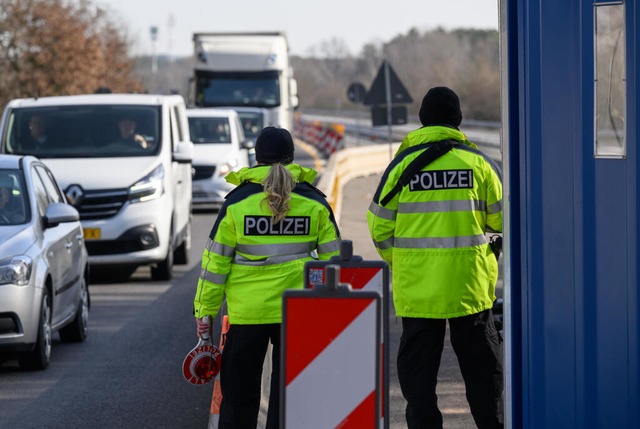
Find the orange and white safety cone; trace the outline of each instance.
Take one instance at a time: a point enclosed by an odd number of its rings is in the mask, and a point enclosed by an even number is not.
[[[222,396],[220,382],[220,374],[218,373],[214,380],[214,386],[210,410],[209,429],[219,429],[219,423],[220,405],[222,400]],[[222,321],[222,326],[219,346],[219,350],[223,352],[224,347],[226,340],[226,334],[229,328],[228,315],[224,315]]]

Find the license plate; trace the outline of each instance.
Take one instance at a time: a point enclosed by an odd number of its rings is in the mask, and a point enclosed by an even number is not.
[[[87,240],[96,240],[101,238],[101,232],[100,228],[84,228],[83,230],[84,234],[84,238]]]

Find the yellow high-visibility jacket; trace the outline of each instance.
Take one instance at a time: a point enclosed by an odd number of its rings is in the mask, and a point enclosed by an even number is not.
[[[291,163],[285,167],[292,173],[297,183],[291,195],[290,208],[285,219],[274,224],[272,220],[272,214],[264,200],[266,195],[261,184],[268,174],[270,166],[257,166],[230,173],[226,178],[228,182],[238,185],[227,197],[219,213],[202,256],[202,267],[194,301],[195,316],[199,318],[209,315],[215,318],[226,295],[230,324],[261,324],[282,323],[282,294],[286,289],[303,289],[304,262],[318,258],[325,260],[339,253],[340,234],[332,211],[323,194],[311,185],[318,172]]]
[[[486,232],[502,232],[502,196],[501,173],[495,163],[468,141],[463,133],[453,128],[438,126],[428,126],[413,131],[407,135],[394,159],[384,172],[367,214],[369,230],[379,255],[388,263],[392,271],[393,298],[396,314],[400,316],[422,318],[450,318],[474,314],[492,307],[498,273],[497,261],[489,245]],[[434,143],[448,139],[455,144],[451,150],[425,167],[384,207],[379,204],[397,182],[409,163]]]

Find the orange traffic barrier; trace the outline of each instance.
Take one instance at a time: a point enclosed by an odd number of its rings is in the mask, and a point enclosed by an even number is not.
[[[218,374],[215,379],[210,410],[210,423],[209,427],[213,429],[217,429],[219,426],[220,405],[222,400],[222,396],[220,382],[220,374]],[[219,348],[222,353],[223,351],[226,340],[226,334],[229,328],[228,315],[223,316]]]

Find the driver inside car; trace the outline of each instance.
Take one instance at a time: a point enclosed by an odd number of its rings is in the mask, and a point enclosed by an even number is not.
[[[117,141],[117,143],[129,144],[136,145],[144,149],[148,149],[149,144],[141,134],[137,133],[137,122],[133,119],[129,117],[123,117],[118,122],[118,129],[121,137]]]
[[[24,221],[24,216],[16,210],[12,203],[13,197],[13,181],[8,177],[2,177],[0,180],[0,223],[5,225],[10,224],[16,224]]]

